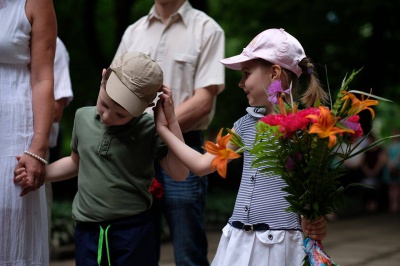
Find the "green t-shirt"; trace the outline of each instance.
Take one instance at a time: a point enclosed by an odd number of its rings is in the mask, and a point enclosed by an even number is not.
[[[77,110],[75,118],[71,144],[71,149],[80,156],[78,179],[78,190],[73,202],[72,214],[75,221],[82,222],[98,222],[127,217],[141,213],[151,207],[152,199],[149,189],[154,175],[154,161],[160,161],[168,152],[167,146],[162,141],[155,129],[154,118],[146,113],[124,125],[120,126],[107,127],[101,121],[96,107],[84,107]]]

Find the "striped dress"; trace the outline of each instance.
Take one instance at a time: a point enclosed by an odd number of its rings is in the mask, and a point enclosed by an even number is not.
[[[251,168],[252,157],[247,150],[244,154],[243,170],[241,181],[233,213],[224,229],[216,255],[212,263],[213,266],[252,265],[262,266],[265,265],[277,266],[292,265],[300,265],[304,255],[302,247],[302,241],[303,237],[298,215],[284,211],[289,205],[285,199],[286,193],[281,190],[286,184],[280,177],[269,174],[260,174],[259,169]],[[251,146],[254,142],[256,131],[255,125],[264,114],[265,110],[261,108],[248,107],[247,114],[234,123],[234,129],[247,146]],[[230,225],[236,221],[246,224],[254,224],[263,223],[269,225],[269,230],[263,231],[246,231],[234,228]]]

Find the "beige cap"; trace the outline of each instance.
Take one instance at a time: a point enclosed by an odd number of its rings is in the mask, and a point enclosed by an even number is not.
[[[112,99],[123,107],[131,114],[136,117],[140,116],[156,96],[163,83],[163,72],[159,65],[146,55],[138,52],[128,52],[117,58],[114,59],[110,67],[112,71],[106,85],[106,92]]]

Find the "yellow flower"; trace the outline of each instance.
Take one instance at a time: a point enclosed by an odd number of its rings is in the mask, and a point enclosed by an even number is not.
[[[341,99],[342,101],[350,99],[352,103],[352,105],[349,111],[348,112],[348,116],[351,116],[357,114],[362,111],[366,109],[370,111],[372,118],[376,117],[375,116],[374,110],[368,106],[373,106],[378,104],[378,100],[369,100],[368,97],[365,101],[364,99],[364,95],[361,95],[362,99],[363,100],[360,100],[353,94],[346,91],[342,91],[343,94],[345,94]]]
[[[228,160],[238,158],[241,156],[231,149],[226,148],[227,143],[229,142],[233,135],[228,134],[221,138],[223,128],[218,132],[217,140],[217,144],[210,141],[206,141],[205,146],[206,151],[211,154],[216,155],[211,164],[211,169],[213,170],[217,169],[219,175],[224,178],[226,177]]]
[[[316,122],[312,124],[308,132],[311,134],[314,133],[318,134],[318,137],[323,138],[329,137],[328,149],[332,147],[336,144],[337,138],[336,134],[345,133],[345,132],[354,133],[354,131],[350,129],[345,129],[337,127],[335,125],[337,121],[337,118],[333,116],[328,108],[323,106],[319,106],[319,111],[320,111],[319,115],[314,114],[306,116],[307,118],[316,120],[314,121]]]

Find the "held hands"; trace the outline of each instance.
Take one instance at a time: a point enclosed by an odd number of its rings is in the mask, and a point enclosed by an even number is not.
[[[327,232],[327,223],[324,217],[322,216],[321,215],[318,219],[311,221],[310,221],[306,218],[302,216],[301,217],[301,223],[304,234],[314,240],[322,241],[326,236]]]
[[[17,156],[18,163],[14,171],[14,178],[13,180],[15,184],[21,186],[22,190],[19,196],[23,196],[27,194],[32,191],[34,191],[42,186],[44,182],[46,169],[44,164],[40,161],[28,155],[24,154],[23,156]]]
[[[167,87],[163,85],[163,87],[159,90],[164,93],[159,95],[159,99],[156,106],[154,107],[153,108],[156,124],[157,130],[168,128],[170,124],[175,123],[177,123],[177,121],[174,110],[174,105],[172,97],[172,93],[170,89]]]

